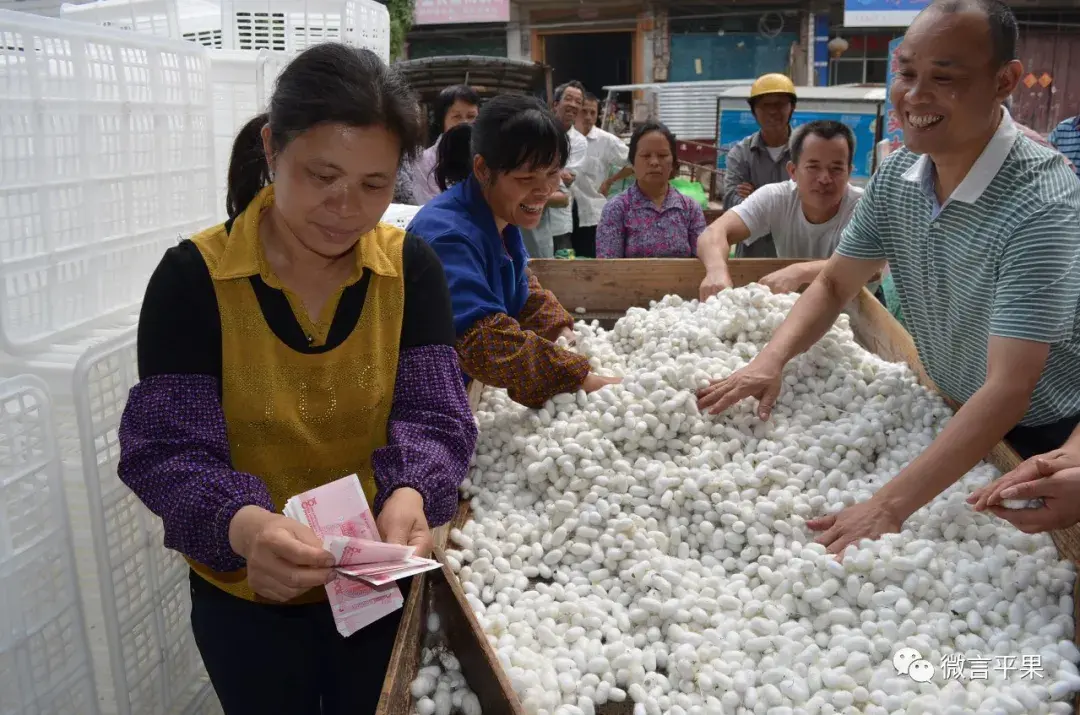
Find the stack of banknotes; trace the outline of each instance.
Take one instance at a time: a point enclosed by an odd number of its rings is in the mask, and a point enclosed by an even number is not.
[[[403,606],[402,593],[393,581],[440,567],[437,561],[416,556],[414,547],[383,543],[357,476],[352,475],[295,496],[289,499],[283,511],[285,515],[310,527],[323,542],[325,548],[334,556],[337,576],[325,586],[338,630],[343,636],[348,636]]]

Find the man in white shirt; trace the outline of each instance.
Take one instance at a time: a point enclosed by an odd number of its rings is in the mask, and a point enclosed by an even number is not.
[[[587,141],[586,158],[572,187],[574,219],[573,246],[575,257],[596,258],[596,228],[612,184],[633,174],[633,168],[628,162],[629,146],[616,136],[596,126],[599,104],[597,97],[587,92],[576,123],[576,129]],[[618,171],[609,177],[613,170]]]
[[[708,272],[700,288],[700,299],[705,299],[732,285],[727,266],[730,245],[742,241],[750,243],[771,233],[778,258],[817,259],[791,265],[766,276],[760,281],[775,292],[793,292],[812,282],[822,270],[838,244],[840,237],[863,193],[862,189],[849,184],[855,140],[851,129],[842,123],[829,120],[819,120],[797,127],[790,141],[791,159],[787,165],[790,180],[760,187],[742,202],[728,210],[703,233],[698,242],[698,254]]]
[[[570,190],[586,159],[587,142],[584,136],[574,126],[584,102],[585,88],[580,82],[573,80],[555,88],[553,110],[567,132],[570,143],[570,154],[561,176],[560,191],[570,196]],[[545,212],[550,212],[550,223],[556,258],[573,258],[572,242],[573,222],[571,202],[562,207],[550,204],[546,207]]]

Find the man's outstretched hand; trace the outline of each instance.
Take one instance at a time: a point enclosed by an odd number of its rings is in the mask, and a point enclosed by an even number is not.
[[[711,414],[718,414],[748,397],[753,397],[759,400],[758,416],[763,420],[768,420],[780,392],[782,377],[782,366],[763,359],[759,356],[748,365],[726,377],[712,382],[697,393],[699,410]]]

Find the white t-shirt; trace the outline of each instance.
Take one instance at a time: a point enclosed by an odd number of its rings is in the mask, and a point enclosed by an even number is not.
[[[770,156],[774,162],[778,160],[784,151],[786,146],[782,145],[777,147],[766,147],[768,152]]]
[[[578,176],[583,169],[588,147],[588,143],[584,136],[573,127],[567,132],[570,144],[570,152],[565,169]],[[572,203],[565,207],[559,208],[550,207],[545,210],[550,216],[552,235],[559,236],[572,233],[573,229]],[[565,187],[559,187],[563,191],[569,193]],[[570,193],[571,203],[573,198]]]
[[[589,227],[598,225],[607,198],[599,193],[599,188],[611,173],[613,169],[620,169],[627,163],[629,149],[628,145],[615,135],[598,128],[594,127],[586,137],[587,143],[586,159],[571,188],[574,199],[577,203],[580,226]]]
[[[795,181],[790,180],[760,187],[741,203],[731,209],[741,218],[750,231],[749,244],[761,237],[769,234],[773,237],[778,257],[790,259],[824,259],[830,257],[838,244],[843,230],[849,221],[859,200],[863,194],[863,189],[849,184],[839,210],[833,218],[823,224],[812,224],[805,218]]]

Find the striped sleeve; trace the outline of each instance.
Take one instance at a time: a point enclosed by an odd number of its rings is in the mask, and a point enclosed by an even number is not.
[[[1058,344],[1071,338],[1080,300],[1080,282],[1075,278],[1080,270],[1080,214],[1076,207],[1061,203],[1050,203],[1040,208],[1009,237],[1000,257],[998,277],[994,288],[990,332],[995,336]]]
[[[887,257],[881,238],[881,229],[878,218],[879,214],[875,201],[877,183],[885,180],[882,167],[870,180],[847,225],[843,231],[835,252],[846,257],[859,260],[881,260]]]

